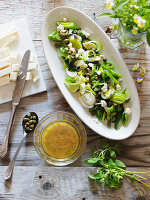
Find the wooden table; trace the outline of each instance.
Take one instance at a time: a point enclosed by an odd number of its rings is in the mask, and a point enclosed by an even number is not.
[[[99,199],[104,200],[108,199],[115,200],[122,200],[131,199],[135,200],[140,199],[150,200],[150,191],[145,187],[139,185],[140,190],[143,194],[143,198],[140,198],[138,192],[126,182],[124,182],[123,187],[114,191],[106,189],[101,185],[89,180],[87,174],[95,171],[95,167],[89,167],[84,163],[84,159],[91,155],[91,149],[93,145],[98,145],[100,141],[101,137],[86,126],[88,140],[86,148],[82,156],[74,163],[67,167],[57,167],[48,166],[38,155],[34,149],[32,135],[28,136],[25,143],[22,148],[17,159],[12,179],[6,182],[3,179],[3,174],[14,154],[22,137],[22,130],[21,121],[24,115],[32,110],[39,114],[39,118],[41,118],[47,114],[62,110],[74,113],[61,94],[51,74],[44,55],[41,37],[41,27],[44,17],[52,8],[63,5],[74,7],[79,9],[93,18],[99,24],[100,20],[95,18],[101,9],[99,0],[45,0],[0,0],[0,23],[4,23],[14,19],[18,19],[23,16],[26,16],[32,35],[32,36],[40,64],[47,88],[47,92],[46,92],[22,99],[19,107],[17,111],[15,120],[9,142],[9,150],[7,155],[4,160],[0,160],[0,199],[7,200],[33,199],[34,200],[42,199],[61,200],[95,200]],[[150,72],[148,72],[141,87],[137,84],[141,105],[141,117],[139,126],[133,136],[121,142],[122,157],[121,158],[126,164],[130,170],[148,170],[150,166]],[[138,50],[125,50],[120,48],[117,39],[111,39],[119,50],[129,69],[131,69],[134,64],[138,62],[149,69],[150,65],[150,49],[145,42]],[[11,103],[0,105],[0,140],[1,142],[5,133],[8,122],[8,118],[10,111]],[[137,77],[137,73],[133,74],[134,78]]]

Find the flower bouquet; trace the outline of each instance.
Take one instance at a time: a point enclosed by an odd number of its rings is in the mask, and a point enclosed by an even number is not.
[[[139,46],[147,39],[147,41],[150,47],[150,0],[106,0],[106,4],[107,9],[111,9],[112,11],[113,12],[104,13],[99,15],[99,17],[102,17],[107,16],[113,18],[120,19],[117,21],[119,21],[118,25],[114,26],[118,32],[119,33],[118,37],[123,47],[126,47],[130,49],[133,49]]]

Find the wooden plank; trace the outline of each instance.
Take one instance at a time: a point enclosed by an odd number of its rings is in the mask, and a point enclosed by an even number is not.
[[[96,172],[96,168],[92,167],[82,168],[84,167],[62,167],[52,168],[40,166],[36,167],[15,167],[12,179],[5,182],[0,174],[0,199],[5,200],[29,200],[27,199],[37,200],[41,199],[44,200],[48,199],[53,200],[94,200],[98,199],[105,200],[129,200],[134,199],[136,200],[141,199],[138,193],[135,188],[131,186],[125,181],[122,187],[116,190],[112,190],[104,188],[102,184],[96,182],[88,179],[88,174]],[[143,199],[150,199],[150,190],[140,184],[136,184],[143,196],[142,200]],[[3,174],[7,167],[0,167],[0,170]],[[137,171],[142,169],[138,168],[127,169]],[[148,170],[147,168],[143,168],[142,170]]]

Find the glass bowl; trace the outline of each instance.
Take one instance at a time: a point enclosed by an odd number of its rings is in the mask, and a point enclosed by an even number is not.
[[[51,114],[47,115],[39,121],[39,122],[36,127],[33,135],[34,139],[34,146],[36,150],[40,157],[48,163],[57,166],[64,166],[72,163],[78,159],[81,155],[84,150],[86,145],[87,137],[85,129],[83,125],[79,119],[73,115],[69,113],[59,111],[61,112],[56,112],[55,114]],[[61,159],[58,159],[51,156],[45,151],[42,143],[42,139],[44,131],[49,126],[56,122],[66,122],[73,126],[75,128],[78,135],[79,143],[77,148],[73,155],[72,155],[69,157]]]

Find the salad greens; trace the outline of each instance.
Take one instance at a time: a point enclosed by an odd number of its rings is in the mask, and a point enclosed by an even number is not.
[[[120,155],[119,145],[120,144],[116,143],[112,146],[107,142],[103,140],[101,142],[101,147],[100,149],[96,149],[94,148],[92,153],[93,157],[91,158],[86,158],[85,163],[89,165],[94,165],[98,167],[97,172],[94,174],[89,174],[88,176],[89,178],[94,180],[98,183],[104,183],[104,186],[108,188],[116,189],[120,187],[121,187],[123,179],[127,180],[130,184],[136,188],[140,194],[142,196],[140,191],[134,183],[136,181],[141,183],[146,186],[150,188],[150,186],[146,183],[145,182],[146,178],[142,176],[141,175],[141,174],[149,176],[148,172],[137,172],[129,171],[125,170],[126,167],[124,163],[120,160],[116,159],[117,155]]]
[[[115,66],[110,62],[101,54],[102,44],[98,41],[94,41],[89,39],[90,34],[87,32],[78,28],[74,22],[69,22],[65,17],[62,21],[57,22],[57,29],[51,32],[48,36],[50,40],[54,41],[59,53],[60,53],[60,57],[64,62],[64,67],[66,70],[68,76],[65,80],[64,83],[69,90],[73,93],[78,92],[80,100],[84,107],[87,107],[92,115],[96,115],[97,119],[103,122],[103,124],[106,120],[109,127],[113,122],[115,129],[118,129],[119,122],[122,121],[122,125],[126,126],[128,122],[129,116],[132,110],[125,105],[130,99],[130,95],[126,89],[122,89],[121,85],[122,75],[115,71]]]

